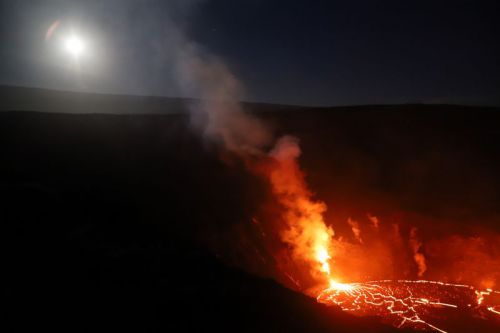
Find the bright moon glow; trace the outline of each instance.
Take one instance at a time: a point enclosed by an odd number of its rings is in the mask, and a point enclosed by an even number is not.
[[[85,45],[84,43],[79,37],[75,36],[71,36],[65,40],[65,50],[73,56],[73,57],[78,58],[85,50]]]

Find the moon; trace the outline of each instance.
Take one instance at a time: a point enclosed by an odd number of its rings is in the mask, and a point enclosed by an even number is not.
[[[84,53],[86,49],[86,45],[84,41],[79,37],[75,35],[70,35],[72,36],[67,37],[64,42],[64,47],[66,51],[67,52],[72,56],[75,58],[80,58]]]

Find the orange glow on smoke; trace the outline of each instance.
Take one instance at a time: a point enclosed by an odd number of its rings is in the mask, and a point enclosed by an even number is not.
[[[323,217],[326,207],[325,203],[312,200],[312,194],[307,187],[304,176],[297,162],[300,152],[297,140],[291,137],[284,137],[277,144],[271,154],[276,163],[274,163],[269,174],[269,179],[274,193],[284,210],[282,217],[286,226],[281,232],[280,237],[291,249],[293,259],[308,266],[309,274],[319,282],[328,283],[331,273],[330,261],[331,257],[329,249],[334,231],[325,224]]]

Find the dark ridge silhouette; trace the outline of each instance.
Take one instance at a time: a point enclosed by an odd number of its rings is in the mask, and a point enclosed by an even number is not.
[[[26,87],[6,86],[0,84],[0,98],[3,102],[0,106],[0,111],[11,111],[15,110],[24,111],[34,111],[52,113],[80,113],[87,114],[91,113],[108,114],[182,114],[188,112],[186,105],[191,102],[195,102],[195,99],[185,98],[176,98],[157,96],[123,95],[75,92]],[[243,102],[243,104],[250,108],[257,108],[261,111],[292,110],[300,108],[296,106],[259,103],[253,103]]]

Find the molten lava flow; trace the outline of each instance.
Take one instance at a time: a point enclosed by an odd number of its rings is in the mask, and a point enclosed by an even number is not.
[[[471,286],[423,280],[384,280],[364,283],[340,284],[334,284],[320,293],[317,298],[318,302],[330,305],[336,305],[354,314],[363,316],[367,315],[381,317],[383,321],[398,327],[409,327],[415,329],[430,329],[440,332],[447,332],[431,323],[430,319],[440,320],[444,316],[450,315],[448,311],[473,311],[485,318],[487,312],[492,316],[500,315],[499,306],[485,303],[485,296],[500,296],[500,292],[490,290],[480,291]]]
[[[446,333],[442,326],[451,323],[455,317],[467,314],[485,319],[493,319],[500,320],[500,292],[489,289],[480,290],[468,285],[422,280],[386,280],[358,283],[340,283],[334,280],[331,273],[329,261],[331,258],[326,250],[333,247],[327,244],[322,255],[317,257],[318,261],[325,267],[324,271],[325,277],[329,279],[329,285],[317,294],[317,301],[327,305],[335,305],[358,316],[377,316],[384,322],[400,328],[406,328],[438,331]],[[419,254],[421,243],[416,238],[415,229],[411,230],[410,244],[413,252]],[[420,261],[416,260],[419,277],[423,272],[422,260],[425,265],[425,258]]]
[[[500,320],[500,293],[491,289],[480,290],[468,285],[422,280],[385,280],[357,283],[342,283],[338,281],[339,272],[333,263],[332,253],[336,255],[337,243],[333,238],[333,232],[325,223],[322,215],[325,209],[322,205],[312,201],[302,178],[294,159],[284,159],[281,155],[279,174],[271,178],[280,202],[286,209],[285,220],[288,227],[283,234],[283,240],[291,246],[296,260],[305,262],[318,284],[323,286],[320,291],[315,293],[318,302],[328,305],[335,305],[358,316],[377,316],[384,322],[399,328],[430,330],[446,333],[446,327],[453,323],[453,318],[461,318],[464,314],[487,319]],[[418,269],[416,273],[420,277],[426,272],[426,259],[421,251],[422,243],[417,237],[416,228],[411,228],[409,246]],[[359,224],[352,220],[348,222],[359,245],[365,245],[360,236]],[[373,226],[378,229],[378,218]],[[295,179],[295,183],[290,184],[290,179]],[[310,290],[305,292],[311,294]]]
[[[468,285],[421,280],[387,280],[359,283],[342,283],[338,281],[338,273],[332,267],[333,260],[332,255],[335,249],[332,229],[327,226],[323,217],[326,207],[323,203],[313,201],[311,193],[308,189],[301,171],[296,160],[300,152],[295,141],[288,137],[278,143],[272,155],[278,163],[272,169],[269,178],[276,196],[284,209],[283,221],[287,224],[281,235],[282,239],[292,249],[292,258],[299,264],[305,265],[322,290],[316,293],[306,290],[310,294],[314,294],[319,302],[329,305],[336,305],[356,315],[381,317],[382,321],[400,328],[407,327],[414,329],[433,330],[440,332],[447,332],[439,324],[453,316],[450,311],[475,312],[479,317],[498,316],[500,312],[498,298],[493,305],[492,294],[500,299],[500,293],[490,289],[480,290]],[[411,228],[409,243],[418,270],[417,275],[422,276],[426,270],[426,260],[421,252],[422,242],[417,238],[417,229]],[[348,220],[358,245],[365,245],[360,236],[360,226],[355,220]],[[378,230],[379,220],[371,217],[374,227]]]

